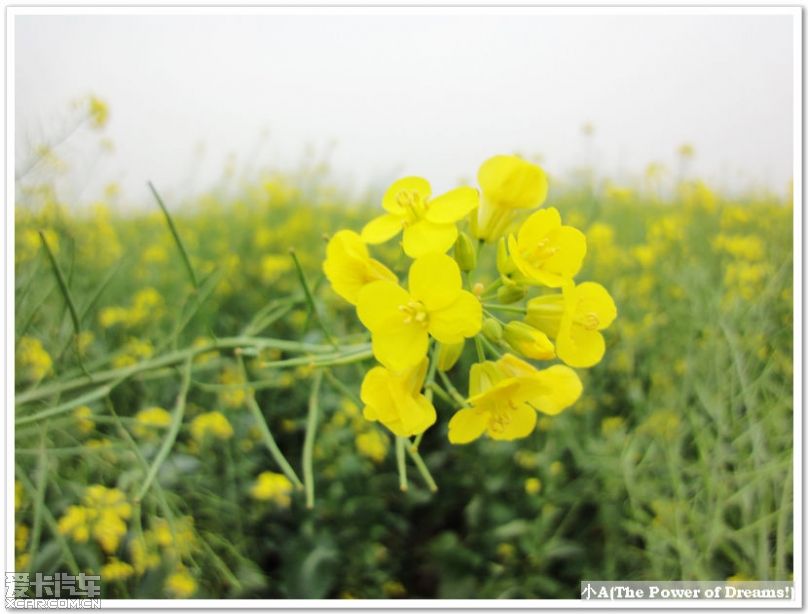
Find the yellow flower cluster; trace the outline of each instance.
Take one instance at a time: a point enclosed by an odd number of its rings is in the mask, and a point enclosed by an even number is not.
[[[192,420],[190,427],[192,436],[197,442],[201,443],[208,438],[212,438],[224,440],[228,439],[233,436],[234,431],[232,426],[226,417],[221,412],[213,411],[201,414]]]
[[[26,336],[21,338],[17,346],[16,357],[19,371],[27,379],[34,381],[39,381],[51,372],[53,363],[51,356],[44,348],[42,344],[38,339]]]
[[[287,477],[282,474],[269,471],[265,471],[260,474],[251,489],[251,496],[256,499],[262,501],[271,501],[280,507],[287,508],[291,502],[291,493],[293,489],[293,485]]]
[[[87,488],[83,500],[83,505],[75,505],[69,506],[58,522],[59,532],[64,535],[70,535],[76,542],[84,543],[91,537],[96,540],[105,552],[111,553],[116,551],[122,538],[127,532],[126,520],[130,518],[132,510],[123,492],[114,488],[110,489],[102,485],[92,485]]]
[[[469,398],[448,424],[451,443],[467,443],[486,433],[493,439],[509,440],[529,436],[537,424],[536,410],[553,416],[575,402],[583,389],[576,372],[561,364],[540,370],[510,352],[535,360],[560,359],[571,367],[589,367],[600,361],[606,348],[602,332],[618,315],[613,300],[605,288],[593,282],[574,283],[586,253],[586,236],[563,222],[557,208],[540,209],[548,194],[548,181],[542,168],[517,156],[500,155],[485,161],[478,173],[479,190],[465,185],[433,198],[430,182],[420,177],[407,177],[394,182],[381,199],[385,213],[366,224],[360,233],[342,229],[329,240],[323,269],[335,292],[356,307],[357,317],[370,332],[373,354],[381,365],[371,368],[364,377],[360,394],[366,419],[380,422],[397,436],[408,437],[422,433],[437,421],[431,390],[424,394],[425,386],[434,386],[435,367],[447,372],[462,356],[466,339],[475,338],[478,362],[471,367]],[[410,258],[405,287],[391,269],[370,254],[368,246],[381,244],[400,235],[402,252]],[[486,243],[495,245],[498,279],[486,285],[473,278],[491,273],[480,258]],[[495,313],[520,313],[523,318],[504,322]],[[495,359],[487,361],[486,348]],[[430,347],[435,365],[429,363]]]

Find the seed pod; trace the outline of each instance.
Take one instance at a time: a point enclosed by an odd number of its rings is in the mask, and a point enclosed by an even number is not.
[[[496,343],[500,341],[502,337],[503,331],[501,324],[496,320],[492,318],[486,318],[483,322],[481,331],[485,338],[494,343]]]

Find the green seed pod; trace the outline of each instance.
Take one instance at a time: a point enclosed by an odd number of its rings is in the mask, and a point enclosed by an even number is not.
[[[477,262],[477,254],[473,243],[470,237],[464,232],[460,232],[456,240],[455,245],[454,257],[461,270],[467,272],[476,268]]]
[[[439,346],[437,360],[437,369],[442,372],[445,372],[449,370],[456,364],[463,352],[465,341],[461,341],[460,343],[454,344],[445,344],[441,343]]]
[[[486,318],[483,322],[481,331],[485,338],[494,343],[499,342],[502,337],[503,331],[501,324],[496,320],[492,318]]]
[[[508,285],[504,285],[498,289],[497,294],[498,301],[502,304],[510,304],[522,300],[526,294],[526,288],[523,286],[515,284]]]

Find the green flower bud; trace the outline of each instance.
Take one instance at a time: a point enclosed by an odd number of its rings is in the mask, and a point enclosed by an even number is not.
[[[523,322],[517,321],[513,321],[506,324],[503,333],[503,337],[512,348],[520,354],[528,358],[540,360],[548,360],[555,357],[555,352],[554,345],[544,333]]]
[[[483,322],[481,331],[485,338],[494,343],[499,342],[502,337],[503,331],[501,324],[496,320],[492,318],[486,318]]]
[[[515,284],[506,284],[498,289],[497,294],[498,301],[502,304],[507,304],[514,303],[523,299],[526,294],[526,288],[523,286]]]
[[[445,372],[451,369],[457,362],[462,354],[465,344],[465,340],[455,344],[439,344],[437,359],[437,369],[440,371]]]
[[[454,257],[458,265],[461,270],[467,272],[476,268],[477,262],[477,253],[471,238],[464,232],[460,232],[456,240],[455,245]]]

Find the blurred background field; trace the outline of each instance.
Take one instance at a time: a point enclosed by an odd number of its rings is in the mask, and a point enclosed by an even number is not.
[[[549,204],[587,235],[588,253],[581,279],[598,279],[614,296],[620,316],[607,332],[604,362],[581,373],[585,394],[572,408],[553,418],[542,418],[534,435],[511,444],[484,439],[467,446],[450,446],[445,425],[455,407],[435,397],[439,420],[420,443],[420,453],[439,489],[433,493],[411,463],[406,493],[400,490],[392,435],[362,418],[356,397],[367,362],[316,370],[311,361],[331,350],[317,319],[336,337],[353,344],[366,341],[352,307],[334,294],[321,274],[326,236],[343,227],[358,229],[378,211],[379,191],[360,197],[346,190],[323,159],[309,159],[296,172],[226,169],[215,187],[202,195],[166,201],[174,231],[155,200],[132,203],[112,183],[94,203],[65,202],[54,185],[68,177],[56,148],[41,148],[18,181],[15,214],[16,570],[101,573],[104,598],[577,598],[580,579],[791,579],[793,554],[792,439],[792,197],[759,190],[731,196],[698,179],[689,167],[696,152],[684,145],[672,170],[650,164],[641,180],[617,183],[585,164],[576,172],[552,177]],[[313,510],[282,477],[261,425],[265,419],[277,445],[300,476],[308,408],[316,371],[323,371],[313,461],[316,497]],[[103,130],[107,109],[101,99],[88,100],[82,127]],[[305,342],[305,348],[276,344],[238,354],[244,336]],[[313,290],[317,314],[310,310],[289,249],[293,249]],[[462,360],[450,374],[464,394],[469,360]],[[175,402],[187,386],[180,422]]]

